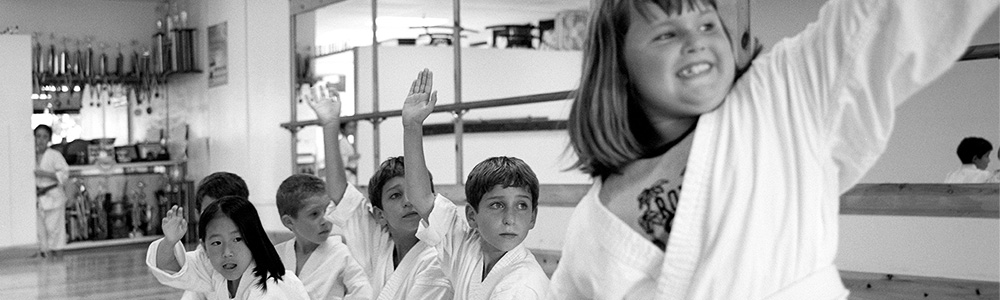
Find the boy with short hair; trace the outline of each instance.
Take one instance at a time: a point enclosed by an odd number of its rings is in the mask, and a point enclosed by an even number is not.
[[[417,234],[420,239],[438,248],[443,268],[455,287],[455,299],[545,299],[548,295],[549,280],[533,255],[522,243],[529,230],[533,228],[537,214],[538,179],[529,166],[520,159],[509,157],[492,157],[480,163],[470,172],[466,185],[467,204],[463,214],[454,203],[439,194],[435,198],[424,159],[422,140],[422,124],[436,103],[436,92],[432,93],[432,73],[425,69],[413,83],[402,112],[404,131],[404,154],[411,167],[406,177],[406,190],[416,210],[426,222]]]
[[[373,292],[367,276],[338,237],[330,237],[332,225],[325,217],[330,199],[322,179],[308,174],[295,174],[284,180],[277,190],[276,203],[282,223],[296,235],[293,239],[276,245],[275,250],[288,269],[294,266],[294,272],[301,279],[311,299],[373,299]]]
[[[988,141],[979,137],[967,137],[960,142],[956,152],[963,165],[959,169],[949,173],[945,180],[945,183],[984,183],[988,181],[993,174],[986,170],[990,162],[990,154],[993,149],[992,144]]]
[[[367,275],[377,299],[452,299],[452,288],[441,269],[436,250],[415,237],[420,218],[413,210],[404,193],[403,184],[404,165],[401,157],[387,159],[374,174],[369,183],[369,199],[347,182],[339,149],[335,143],[338,134],[335,129],[339,121],[339,99],[336,94],[323,90],[317,90],[310,93],[304,92],[307,101],[316,112],[324,131],[327,191],[331,198],[326,216],[341,230],[345,243],[353,256]]]

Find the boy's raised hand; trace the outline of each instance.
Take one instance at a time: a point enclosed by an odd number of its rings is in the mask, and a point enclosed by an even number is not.
[[[161,225],[165,241],[169,244],[177,243],[185,235],[188,228],[187,222],[183,217],[184,209],[174,205],[166,214],[162,221]]]
[[[423,122],[433,110],[437,100],[436,95],[436,91],[432,91],[433,87],[433,75],[431,71],[424,69],[418,75],[411,85],[411,88],[403,106],[402,113],[402,121],[404,126],[422,126]]]
[[[341,107],[341,102],[337,91],[318,84],[311,87],[307,84],[301,84],[299,97],[311,107],[317,115],[321,125],[330,125],[334,122],[338,123],[333,125],[339,125],[339,120]]]

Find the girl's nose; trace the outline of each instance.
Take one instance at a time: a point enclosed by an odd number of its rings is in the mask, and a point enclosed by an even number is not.
[[[705,50],[705,45],[702,37],[696,34],[688,34],[685,45],[684,52],[688,54],[695,53]]]

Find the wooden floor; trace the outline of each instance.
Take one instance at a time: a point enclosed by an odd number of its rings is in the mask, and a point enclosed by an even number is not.
[[[183,292],[159,284],[145,267],[144,259],[147,243],[103,248],[70,251],[54,258],[29,258],[31,250],[0,252],[0,299],[26,300],[31,299],[179,299]],[[1000,283],[923,278],[904,276],[889,276],[869,273],[841,272],[845,284],[851,291],[850,299],[997,299]],[[543,266],[550,265],[553,269],[558,262],[557,252],[535,251]]]
[[[44,258],[29,258],[31,251],[25,251],[4,253],[0,259],[0,293],[3,299],[25,300],[30,299],[179,299],[182,291],[161,285],[155,280],[144,265],[145,244],[65,252],[60,257]]]

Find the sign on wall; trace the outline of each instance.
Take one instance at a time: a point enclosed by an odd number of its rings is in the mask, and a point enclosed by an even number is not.
[[[227,40],[227,22],[221,23],[208,27],[208,66],[209,72],[208,81],[209,87],[214,87],[227,84],[228,80],[227,71]]]

